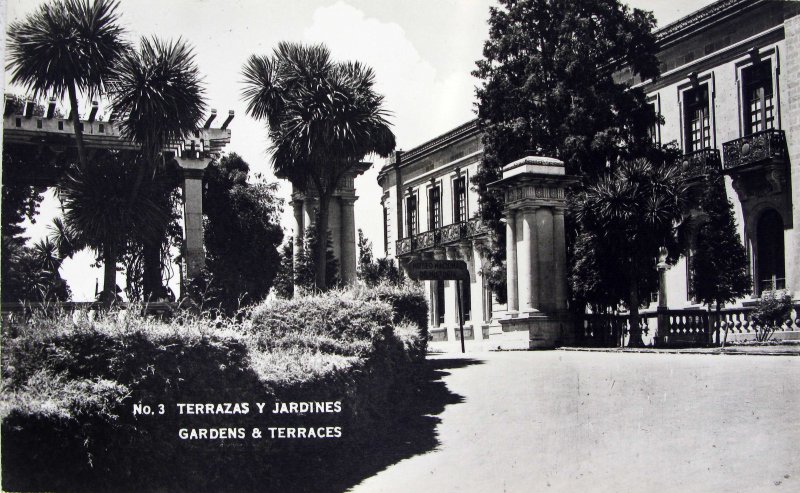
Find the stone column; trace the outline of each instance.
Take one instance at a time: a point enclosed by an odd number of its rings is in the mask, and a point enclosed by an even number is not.
[[[517,231],[518,235],[517,248],[517,272],[518,290],[519,312],[530,312],[537,308],[534,302],[534,293],[537,287],[537,278],[538,266],[535,253],[537,249],[535,246],[536,238],[535,210],[525,208],[517,212]]]
[[[341,218],[341,239],[340,248],[341,256],[340,261],[342,282],[346,285],[352,285],[356,280],[356,240],[354,220],[354,203],[357,197],[343,197],[341,200],[340,220]]]
[[[518,311],[518,300],[517,261],[516,220],[516,213],[513,209],[506,211],[506,250],[507,292],[507,312],[514,312]]]
[[[341,198],[335,196],[330,199],[328,214],[328,230],[332,244],[331,245],[334,257],[339,261],[339,277],[344,282],[344,277],[345,263],[342,257],[342,244],[344,239],[342,233],[341,201]]]
[[[538,287],[539,295],[538,306],[535,307],[546,312],[555,310],[555,292],[557,288],[556,284],[560,284],[565,284],[566,279],[561,280],[557,283],[554,276],[555,258],[554,251],[553,228],[553,216],[552,209],[547,207],[537,209],[536,214],[538,257]]]
[[[560,208],[555,208],[553,215],[553,239],[555,252],[554,278],[557,280],[567,278],[566,265],[566,255],[564,213],[564,209]],[[562,311],[567,309],[567,284],[564,282],[556,282],[555,289],[555,306],[556,310]]]
[[[206,168],[210,162],[211,158],[192,158],[176,156],[176,160],[183,171],[184,236],[185,251],[184,256],[186,268],[186,280],[190,281],[200,274],[205,265],[202,196],[202,179]]]

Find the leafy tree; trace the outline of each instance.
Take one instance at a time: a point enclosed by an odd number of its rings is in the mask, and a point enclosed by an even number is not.
[[[604,174],[595,182],[587,186],[576,198],[575,216],[585,237],[582,241],[595,251],[600,278],[620,278],[621,282],[608,285],[601,282],[602,287],[595,291],[585,289],[590,293],[596,293],[600,299],[609,304],[614,298],[625,301],[630,313],[630,333],[629,346],[642,346],[639,311],[643,293],[651,289],[656,278],[655,262],[660,246],[675,247],[675,228],[682,218],[686,204],[687,186],[679,166],[672,164],[655,165],[644,158],[620,164],[614,171]],[[573,280],[584,273],[577,270],[584,267],[579,263],[573,267]]]
[[[644,79],[658,76],[656,39],[651,32],[656,21],[651,13],[629,8],[617,0],[499,0],[499,6],[490,8],[490,34],[473,75],[483,80],[478,90],[478,124],[483,133],[484,155],[482,165],[472,181],[479,194],[480,216],[493,233],[491,243],[482,250],[494,266],[488,279],[500,299],[505,298],[505,230],[501,218],[503,204],[501,195],[488,192],[488,184],[501,178],[503,166],[529,153],[562,159],[569,173],[582,175],[592,181],[620,156],[629,159],[649,155],[652,151],[646,130],[655,122],[656,116],[646,103],[644,92],[614,74],[624,65],[630,68],[630,77],[637,75]]]
[[[163,170],[165,166],[162,151],[172,143],[182,140],[197,128],[205,110],[204,89],[191,47],[182,40],[168,41],[146,37],[141,39],[139,49],[126,52],[117,65],[115,75],[110,84],[111,105],[112,111],[120,116],[120,127],[122,135],[133,140],[141,145],[141,161],[127,193],[129,205],[135,202],[142,188],[164,186],[155,183],[159,169]],[[144,267],[143,289],[145,298],[160,297],[164,291],[162,280],[163,254],[167,247],[169,220],[157,225],[161,233],[142,244]],[[170,206],[167,200],[162,200],[161,205],[166,208]],[[170,213],[165,209],[164,219],[168,218]]]
[[[792,297],[790,292],[786,290],[769,290],[762,293],[755,310],[753,314],[753,318],[757,325],[756,334],[756,340],[760,342],[765,342],[771,338],[772,334],[783,326],[784,322],[790,320],[792,305]]]
[[[318,236],[327,235],[330,201],[343,176],[354,168],[367,154],[376,153],[385,158],[395,148],[395,138],[389,127],[383,107],[383,97],[374,91],[374,71],[358,62],[336,62],[331,59],[329,50],[322,45],[307,46],[282,42],[273,52],[272,56],[251,56],[244,68],[245,86],[243,94],[248,103],[247,113],[258,119],[266,119],[272,144],[273,164],[277,175],[288,178],[297,189],[318,195],[320,200],[317,220]],[[330,284],[326,277],[326,253],[321,244],[316,252],[315,284],[319,290]]]
[[[274,290],[277,297],[290,300],[293,296],[294,282],[294,257],[293,238],[289,237],[288,241],[284,244],[280,252],[280,265],[273,284]]]
[[[7,258],[9,269],[4,268],[2,279],[2,301],[7,302],[29,301],[34,302],[57,301],[65,301],[69,299],[71,293],[66,281],[61,277],[59,271],[63,258],[58,255],[58,249],[48,238],[37,242],[31,247],[24,245],[24,241],[13,241],[4,245],[3,258],[5,264]]]
[[[75,169],[68,172],[58,186],[61,195],[64,212],[63,224],[73,242],[90,247],[102,258],[104,266],[103,301],[109,305],[116,297],[116,265],[129,238],[134,235],[144,238],[158,237],[161,233],[159,225],[168,221],[168,214],[159,203],[159,197],[154,197],[155,191],[138,194],[134,202],[128,200],[129,186],[138,171],[123,151],[100,152],[94,157],[92,169]]]
[[[697,299],[708,306],[716,303],[717,321],[723,304],[731,302],[751,291],[751,281],[747,270],[748,266],[747,255],[737,230],[733,213],[733,206],[726,194],[724,180],[720,172],[716,171],[706,178],[703,184],[699,205],[704,214],[705,221],[700,227],[697,233],[692,263],[693,274],[692,279],[692,287]],[[727,324],[722,345],[724,346],[727,336]]]
[[[403,281],[399,270],[391,259],[385,258],[374,259],[372,251],[372,243],[364,236],[363,232],[360,228],[358,231],[358,242],[359,256],[357,268],[357,277],[370,287],[374,287],[384,282],[394,285],[398,285]]]
[[[117,2],[113,0],[63,0],[44,4],[23,20],[8,25],[8,67],[11,71],[11,83],[22,85],[36,97],[49,94],[61,98],[67,93],[69,98],[73,126],[80,164],[86,170],[89,166],[89,161],[84,147],[82,130],[78,113],[77,92],[84,92],[91,97],[104,91],[113,70],[113,65],[128,48],[122,39],[124,32],[118,24]]]
[[[317,262],[315,254],[318,247],[318,235],[320,230],[316,226],[314,221],[304,232],[302,244],[298,245],[298,251],[294,258],[294,286],[308,292],[318,290],[316,282]],[[339,286],[339,280],[338,276],[339,268],[338,261],[334,255],[331,236],[328,231],[325,250],[326,254],[325,263],[326,283],[323,289],[329,289]]]
[[[204,177],[205,188],[203,197],[205,220],[205,246],[207,254],[207,268],[215,285],[217,302],[224,311],[231,312],[239,308],[240,303],[253,303],[265,297],[273,284],[280,260],[278,248],[283,239],[283,232],[279,224],[282,202],[277,196],[277,183],[265,183],[258,174],[254,182],[248,182],[249,165],[237,154],[231,154],[209,164]]]

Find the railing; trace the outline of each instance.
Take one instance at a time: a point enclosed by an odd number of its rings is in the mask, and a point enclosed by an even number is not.
[[[716,149],[709,148],[685,154],[680,157],[678,161],[686,172],[688,178],[699,178],[707,175],[715,171],[720,171],[721,167],[720,152]]]
[[[424,250],[439,246],[455,243],[460,241],[467,240],[486,233],[487,229],[480,219],[471,219],[471,220],[452,224],[430,231],[424,232],[411,237],[404,238],[396,241],[396,249],[397,255],[402,255]]]
[[[772,159],[786,159],[786,142],[784,130],[769,129],[746,136],[723,144],[724,169],[730,170]]]
[[[727,328],[729,336],[743,335],[749,338],[755,336],[761,328],[751,315],[755,309],[751,307],[723,308],[717,318],[717,312],[695,309],[652,311],[640,313],[642,333],[647,334],[649,329],[656,328],[659,337],[656,343],[660,346],[705,346],[719,344]],[[591,347],[620,347],[629,331],[629,314],[585,314],[580,320],[576,332],[576,344]],[[800,306],[795,306],[790,316],[776,332],[800,332]]]

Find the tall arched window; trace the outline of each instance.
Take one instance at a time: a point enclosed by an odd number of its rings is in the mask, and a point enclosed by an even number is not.
[[[758,278],[757,283],[757,289],[759,294],[765,290],[785,288],[784,238],[783,222],[779,213],[773,209],[769,209],[762,214],[757,223],[757,252],[756,265]]]

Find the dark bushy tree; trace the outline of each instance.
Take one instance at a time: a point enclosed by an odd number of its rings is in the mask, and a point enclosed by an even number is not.
[[[651,32],[656,21],[651,13],[629,8],[617,0],[499,0],[499,6],[490,8],[490,34],[473,75],[483,80],[478,90],[478,124],[483,133],[484,155],[482,165],[472,181],[479,194],[480,216],[493,232],[493,239],[484,252],[492,262],[494,274],[488,278],[499,298],[504,298],[505,289],[504,260],[504,226],[501,220],[502,196],[488,192],[487,185],[501,177],[503,166],[530,153],[558,158],[565,162],[568,173],[581,174],[592,180],[621,156],[628,159],[651,153],[647,130],[657,117],[646,103],[644,91],[631,88],[630,80],[618,80],[613,74],[625,64],[630,69],[629,78],[638,75],[645,79],[658,75],[656,39]]]
[[[656,165],[644,159],[621,163],[614,172],[602,175],[596,182],[589,185],[575,198],[575,217],[585,238],[581,240],[581,248],[592,248],[592,257],[584,256],[588,263],[594,257],[596,267],[585,266],[578,261],[573,268],[572,279],[582,282],[584,273],[576,269],[595,270],[597,278],[617,279],[610,283],[602,282],[589,284],[583,289],[586,294],[598,296],[600,303],[611,303],[615,298],[626,303],[630,313],[630,346],[642,346],[639,311],[643,293],[649,292],[655,284],[656,276],[655,261],[662,246],[675,250],[675,227],[681,220],[686,206],[687,186],[679,166],[672,164]]]
[[[733,213],[733,206],[726,194],[723,176],[717,171],[706,177],[703,186],[703,192],[700,198],[700,209],[704,212],[705,220],[697,232],[692,264],[693,273],[692,286],[695,296],[699,301],[709,306],[716,303],[717,321],[723,304],[731,302],[751,291],[751,281],[747,270],[748,266],[747,255],[737,230]],[[728,329],[726,324],[725,336],[722,345],[726,342]]]
[[[357,276],[361,280],[369,287],[373,287],[385,282],[394,285],[399,285],[402,281],[402,277],[399,270],[395,265],[393,259],[385,258],[374,259],[372,251],[372,243],[366,238],[361,229],[358,229],[358,242],[359,256],[357,268]]]
[[[261,300],[268,294],[276,275],[280,259],[278,249],[283,239],[283,232],[279,224],[279,216],[282,210],[282,201],[276,196],[277,184],[264,182],[258,174],[254,182],[248,182],[249,165],[237,154],[231,154],[209,164],[204,177],[204,202],[206,263],[217,298],[215,302],[228,312],[239,308],[240,303],[248,304]]]
[[[318,230],[314,220],[305,230],[302,244],[297,246],[298,250],[294,258],[294,285],[306,292],[318,290],[316,282],[317,262],[315,254],[318,242]],[[325,269],[326,273],[326,282],[325,289],[331,289],[339,286],[339,264],[333,252],[333,245],[330,233],[328,231],[325,251],[326,255]]]

